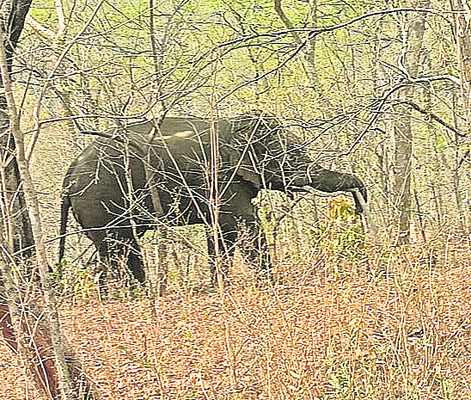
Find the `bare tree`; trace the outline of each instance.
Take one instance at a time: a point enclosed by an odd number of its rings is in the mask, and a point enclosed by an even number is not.
[[[23,190],[20,183],[20,174],[17,161],[15,157],[15,145],[9,129],[10,125],[8,118],[2,118],[2,123],[0,127],[0,153],[2,169],[2,191],[1,201],[3,206],[5,221],[3,228],[9,245],[13,249],[15,256],[28,259],[33,253],[34,240],[30,221],[26,209],[26,204]],[[32,0],[2,1],[0,8],[0,23],[5,34],[4,42],[8,72],[12,70],[13,55],[23,28],[25,18],[31,4]],[[6,110],[6,99],[4,93],[0,98],[0,106],[1,110]],[[5,208],[6,204],[12,205],[10,209]]]
[[[395,157],[395,179],[394,186],[395,204],[399,213],[398,240],[399,243],[408,243],[410,234],[411,200],[412,143],[413,139],[412,128],[411,110],[408,103],[414,100],[414,85],[412,81],[411,84],[404,87],[400,92],[399,97],[399,101],[402,105],[398,106],[396,111],[399,115],[394,125]],[[405,19],[402,29],[403,43],[403,51],[398,62],[405,75],[405,79],[413,80],[417,76],[420,66],[422,42],[425,30],[425,17],[421,14],[408,14]],[[417,6],[421,8],[425,8],[429,6],[430,0],[421,0]]]
[[[49,275],[49,267],[35,188],[31,177],[24,135],[20,129],[20,116],[15,101],[11,79],[13,56],[31,1],[18,1],[9,3],[3,14],[9,16],[3,20],[9,22],[0,26],[0,70],[5,95],[3,105],[6,109],[1,111],[1,119],[4,123],[2,169],[2,212],[7,218],[2,219],[0,270],[0,320],[3,334],[10,348],[20,354],[26,369],[47,398],[86,399],[98,398],[98,394],[89,380],[84,376],[80,367],[73,357],[73,352],[60,332],[57,306]],[[28,243],[29,250],[34,249],[44,297],[38,297],[36,306],[27,308],[22,302],[22,291],[14,282],[11,266],[15,261],[14,252],[19,243],[24,244],[25,240],[14,241],[15,235],[33,241]],[[15,197],[21,199],[20,205],[25,205],[25,209],[19,211],[18,216],[11,212]],[[14,222],[19,218],[25,221],[22,225]],[[10,184],[6,185],[8,175]]]
[[[315,53],[317,36],[315,35],[310,35],[305,43],[302,37],[296,32],[295,27],[283,10],[282,4],[282,0],[274,0],[274,9],[286,28],[290,30],[293,38],[298,45],[302,45],[304,48],[303,54],[307,64],[307,70],[309,78],[313,87],[317,88],[319,83],[316,71]],[[313,29],[317,28],[317,0],[308,0],[307,27]]]
[[[456,52],[461,78],[462,100],[467,121],[469,121],[469,115],[471,107],[471,39],[470,34],[469,19],[471,15],[471,9],[468,1],[464,0],[450,0],[451,9],[455,12],[454,17],[453,32],[456,45]],[[468,134],[470,128],[469,123],[467,123],[466,127]]]

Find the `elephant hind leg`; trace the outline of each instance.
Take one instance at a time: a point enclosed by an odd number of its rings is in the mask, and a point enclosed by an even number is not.
[[[215,238],[210,234],[208,238],[208,253],[210,258],[211,276],[212,285],[216,287],[218,282],[218,273],[221,274],[221,278],[226,281],[232,266],[237,236],[237,230],[231,230],[228,232],[224,232],[224,238],[218,238],[217,249],[215,245]],[[219,270],[218,272],[217,263],[219,263]]]

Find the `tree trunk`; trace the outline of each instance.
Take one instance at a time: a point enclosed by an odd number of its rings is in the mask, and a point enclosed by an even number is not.
[[[469,145],[471,138],[471,128],[470,124],[471,118],[471,41],[469,20],[471,16],[471,9],[468,0],[450,0],[450,4],[451,10],[456,12],[454,15],[453,34],[456,45],[456,52],[461,83],[460,103],[462,110],[458,107],[464,117],[465,123],[458,128],[467,134],[467,140]],[[461,207],[461,197],[459,181],[460,173],[461,155],[457,153],[457,159],[456,169],[454,172],[454,190],[460,213],[460,222],[464,232],[464,225],[468,231],[467,222],[468,217],[468,212]],[[469,184],[470,181],[469,170],[467,174]]]
[[[28,374],[37,389],[46,398],[55,400],[61,398],[59,379],[54,359],[54,354],[49,325],[45,319],[44,313],[39,306],[29,309],[20,308],[17,302],[7,302],[4,296],[0,296],[0,318],[4,341],[12,351],[21,355],[21,359]],[[66,399],[95,400],[102,399],[95,385],[88,380],[80,364],[76,359],[73,349],[66,342],[64,347],[67,363],[67,369],[73,383],[73,394]],[[2,258],[0,268],[3,277],[5,272],[4,256]],[[5,293],[5,285],[0,285],[0,293]],[[19,312],[11,312],[16,308]]]
[[[454,37],[456,42],[457,58],[459,63],[461,78],[463,104],[467,117],[469,117],[471,102],[471,43],[469,19],[471,16],[471,10],[467,0],[450,0],[451,9],[458,12],[454,14]],[[470,127],[468,122],[466,129],[469,134]]]
[[[307,65],[307,73],[313,87],[316,89],[319,83],[316,71],[315,54],[316,40],[316,36],[310,36],[308,39],[303,52]],[[274,9],[282,22],[287,29],[292,30],[291,34],[296,43],[300,46],[303,45],[303,41],[299,34],[294,30],[294,26],[285,13],[282,7],[282,0],[274,0]],[[309,13],[308,17],[310,25],[310,28],[317,28],[317,0],[309,0]]]
[[[20,182],[20,176],[17,161],[15,157],[15,146],[14,141],[11,135],[9,120],[5,113],[0,113],[0,156],[3,167],[3,172],[1,200],[1,204],[11,204],[11,215],[13,219],[4,228],[9,230],[7,236],[12,238],[14,254],[24,261],[25,259],[29,259],[34,252],[34,243],[30,221],[26,209],[26,205],[23,191]],[[5,47],[8,71],[12,70],[12,63],[13,53],[24,25],[25,17],[33,0],[4,1],[0,6],[0,23],[6,34]],[[0,97],[0,110],[6,110],[6,100],[3,94]]]
[[[55,298],[48,274],[48,263],[36,194],[29,170],[29,164],[25,149],[24,136],[19,127],[19,116],[15,104],[10,76],[13,53],[20,35],[31,0],[19,0],[3,3],[1,7],[1,16],[9,15],[0,23],[0,59],[1,81],[5,91],[3,106],[8,111],[0,110],[0,120],[3,130],[1,137],[2,165],[2,183],[1,203],[3,214],[12,217],[2,220],[0,245],[0,327],[7,344],[14,351],[20,354],[23,362],[36,384],[46,397],[54,399],[98,399],[99,395],[83,373],[81,368],[74,359],[72,350],[61,334]],[[35,309],[28,309],[23,305],[21,291],[14,283],[11,265],[16,261],[12,253],[18,246],[18,242],[22,246],[27,242],[30,253],[34,249],[44,295],[42,299],[35,299]],[[15,201],[26,208],[17,213],[10,211]]]
[[[318,78],[316,68],[316,61],[315,56],[316,44],[317,36],[313,35],[309,37],[307,45],[306,53],[307,66],[310,80],[313,87],[319,89],[320,84]],[[317,28],[317,0],[309,0],[309,16],[310,28]]]
[[[395,146],[395,173],[394,192],[395,202],[398,213],[398,229],[397,244],[408,244],[410,237],[411,211],[411,197],[412,143],[413,139],[412,130],[411,110],[405,103],[412,101],[414,96],[414,88],[412,82],[411,85],[407,86],[400,92],[398,100],[400,104],[396,110],[398,118],[396,118],[393,130]],[[405,71],[411,79],[416,78],[419,71],[420,56],[425,28],[425,17],[421,14],[418,13],[414,14],[410,14],[406,21],[407,25],[404,36],[403,58]],[[429,6],[430,0],[423,0],[418,2],[417,7],[424,8]]]

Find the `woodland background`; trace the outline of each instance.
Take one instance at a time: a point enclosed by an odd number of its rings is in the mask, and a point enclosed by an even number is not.
[[[467,132],[467,88],[460,84],[466,58],[457,40],[466,32],[454,32],[454,19],[462,16],[467,25],[467,15],[452,14],[441,4],[425,1],[412,4],[397,2],[319,3],[315,1],[194,3],[190,1],[154,3],[151,23],[148,2],[137,1],[122,5],[112,5],[105,2],[64,2],[59,15],[54,4],[33,4],[16,60],[18,66],[14,76],[18,93],[22,95],[25,109],[40,108],[39,119],[43,133],[35,153],[37,182],[47,182],[42,203],[51,209],[44,218],[53,218],[57,200],[49,200],[46,195],[58,196],[63,175],[72,158],[91,138],[77,133],[73,121],[79,121],[82,129],[101,131],[117,117],[157,117],[163,108],[172,115],[209,116],[214,96],[219,114],[225,116],[257,109],[275,114],[310,143],[313,157],[325,166],[359,174],[368,185],[377,224],[388,231],[390,237],[407,229],[407,219],[413,224],[414,240],[433,237],[438,232],[469,233],[469,160]],[[53,149],[54,158],[45,164],[40,162],[46,149]],[[33,119],[26,114],[22,119],[24,130],[33,129]]]
[[[105,398],[128,399],[224,399],[286,398],[471,399],[470,341],[470,289],[471,177],[470,160],[471,5],[467,0],[373,1],[266,0],[252,1],[130,0],[123,2],[99,0],[33,1],[16,54],[12,75],[23,131],[28,139],[39,132],[31,167],[40,203],[50,262],[55,263],[62,179],[71,161],[94,137],[79,131],[101,131],[118,119],[156,118],[163,114],[208,117],[214,112],[226,117],[257,109],[276,115],[306,142],[314,159],[328,168],[357,174],[368,186],[369,206],[378,229],[378,238],[372,239],[352,212],[351,199],[308,195],[294,207],[286,198],[270,202],[270,216],[295,215],[280,225],[261,214],[277,253],[278,284],[262,286],[249,267],[241,265],[223,298],[182,284],[164,299],[149,299],[141,293],[134,299],[116,282],[115,300],[101,300],[97,294],[96,279],[88,266],[92,251],[83,235],[71,235],[60,306],[63,328],[92,380],[97,382]],[[0,380],[6,381],[3,398],[36,398],[13,354],[0,350]]]

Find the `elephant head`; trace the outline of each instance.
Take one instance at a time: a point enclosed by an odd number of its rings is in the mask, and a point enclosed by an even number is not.
[[[232,123],[232,130],[229,141],[229,146],[234,150],[230,158],[232,164],[237,165],[237,174],[246,180],[251,182],[259,189],[269,189],[294,192],[305,191],[307,186],[326,193],[343,192],[352,192],[354,198],[356,214],[363,213],[360,199],[358,198],[357,189],[367,202],[367,193],[364,185],[359,178],[351,174],[327,170],[311,160],[303,143],[283,127],[279,120],[272,116],[252,115],[246,115],[235,119]]]
[[[208,196],[211,180],[208,173],[211,150],[211,121],[195,118],[166,117],[158,127],[152,121],[127,127],[124,137],[113,131],[108,139],[99,139],[84,150],[71,165],[65,178],[62,212],[61,239],[65,237],[68,208],[72,208],[75,217],[99,250],[100,258],[108,259],[110,255],[128,250],[128,265],[136,278],[142,282],[145,278],[137,238],[155,224],[155,218],[168,225],[208,223],[211,213]],[[263,188],[293,192],[305,190],[309,187],[328,193],[343,191],[353,193],[357,212],[362,212],[360,194],[366,202],[366,189],[360,179],[353,175],[327,170],[312,161],[303,145],[290,134],[275,117],[255,114],[217,121],[220,172],[219,176],[221,201],[219,219],[221,234],[230,253],[236,241],[238,224],[243,221],[252,229],[257,230],[256,215],[252,201]],[[112,247],[109,237],[126,244]],[[64,238],[60,245],[60,258],[64,255]]]

